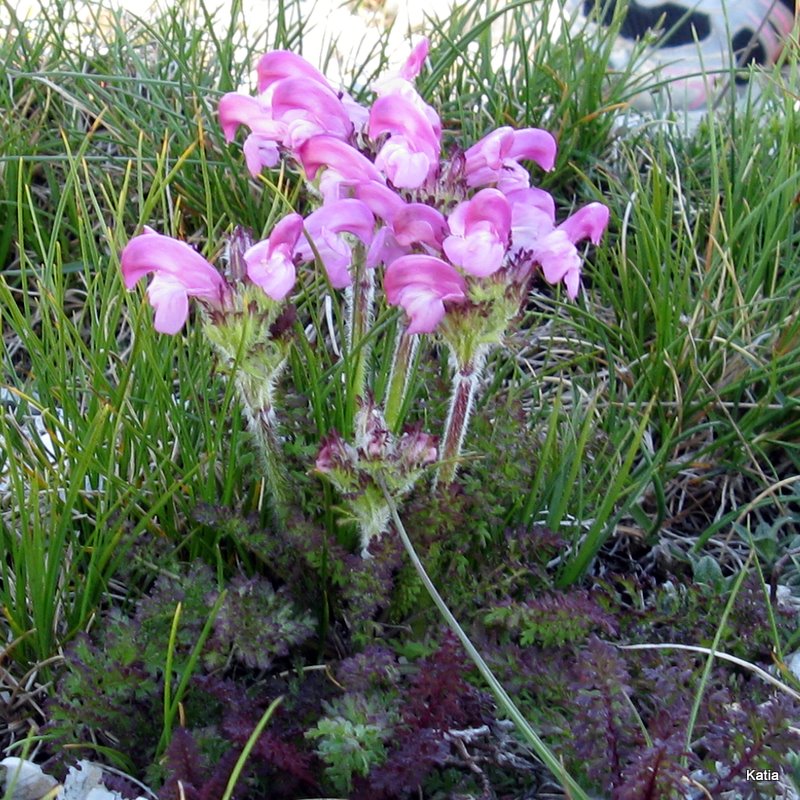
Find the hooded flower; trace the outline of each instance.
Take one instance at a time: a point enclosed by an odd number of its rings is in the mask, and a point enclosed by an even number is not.
[[[349,270],[352,263],[352,251],[350,245],[341,234],[348,233],[358,238],[368,247],[372,241],[375,224],[375,219],[369,208],[359,199],[342,199],[324,205],[305,219],[305,228],[322,260],[333,288],[347,288],[352,282]],[[305,240],[300,240],[296,251],[303,261],[313,261],[315,255],[309,243]]]
[[[413,254],[400,257],[391,263],[385,272],[384,287],[389,304],[402,306],[411,320],[407,333],[431,333],[445,315],[444,301],[464,302],[466,298],[466,284],[463,278],[454,267],[441,259],[427,255]]]
[[[354,191],[355,196],[367,205],[377,218],[386,223],[376,233],[368,256],[367,265],[371,267],[381,263],[388,264],[396,258],[410,253],[413,245],[427,246],[439,254],[442,242],[447,233],[447,223],[443,215],[430,205],[423,203],[406,203],[390,186],[374,181],[355,184]]]
[[[161,333],[176,334],[188,318],[188,297],[196,297],[213,307],[221,307],[228,292],[227,285],[217,270],[197,252],[184,242],[157,233],[147,227],[144,233],[130,240],[122,252],[121,267],[125,287],[131,290],[143,275],[152,273],[153,277],[147,289],[148,300],[155,310],[154,328]]]
[[[468,185],[474,187],[494,184],[504,193],[527,188],[530,183],[530,177],[526,169],[519,164],[519,160],[532,160],[545,170],[551,170],[554,166],[557,149],[554,137],[544,130],[529,128],[516,130],[506,126],[493,131],[465,151],[465,173]]]
[[[512,210],[512,250],[514,254],[541,266],[545,279],[552,284],[564,281],[569,299],[576,299],[579,290],[582,261],[576,247],[577,242],[587,239],[598,245],[609,221],[609,209],[601,203],[591,203],[577,211],[559,225],[555,226],[555,207],[551,195],[538,189],[528,189],[512,193],[509,197]]]
[[[505,195],[496,189],[480,190],[473,198],[458,205],[447,219],[451,235],[444,239],[443,246],[444,251],[451,262],[476,277],[485,277],[494,273],[502,266],[508,245],[511,226],[511,207]]]
[[[261,287],[270,298],[277,301],[282,301],[294,286],[296,275],[293,259],[294,251],[303,228],[303,218],[297,213],[287,215],[276,225],[268,239],[255,244],[244,253],[248,276],[252,282]]]
[[[436,125],[413,98],[404,93],[397,92],[383,95],[376,100],[370,111],[368,134],[374,141],[387,132],[389,137],[376,156],[375,166],[383,172],[395,186],[402,188],[419,188],[438,168],[441,129],[436,116]]]
[[[374,181],[383,182],[383,178],[373,163],[352,146],[330,135],[319,135],[308,140],[297,148],[297,155],[309,180],[315,180],[318,173],[324,166],[336,173],[336,182],[354,185],[363,182]],[[329,193],[325,196],[329,196],[333,186],[329,185]]]
[[[236,92],[226,94],[221,98],[218,111],[221,126],[227,141],[232,141],[239,126],[244,125],[252,131],[245,141],[244,149],[249,171],[256,176],[264,166],[273,167],[279,161],[278,144],[293,150],[309,139],[322,133],[345,140],[349,138],[355,129],[363,129],[368,112],[347,96],[337,93],[321,73],[301,57],[286,51],[274,51],[263,56],[258,65],[259,86],[260,96],[253,97]]]

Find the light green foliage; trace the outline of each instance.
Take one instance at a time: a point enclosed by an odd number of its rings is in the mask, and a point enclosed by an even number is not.
[[[352,788],[352,779],[355,774],[366,776],[371,768],[383,762],[386,756],[385,742],[391,734],[392,727],[397,721],[397,715],[393,712],[387,713],[385,704],[372,697],[348,693],[339,702],[331,704],[327,709],[328,715],[319,720],[315,727],[305,733],[306,738],[317,741],[316,753],[327,763],[326,774],[337,792],[347,794]]]

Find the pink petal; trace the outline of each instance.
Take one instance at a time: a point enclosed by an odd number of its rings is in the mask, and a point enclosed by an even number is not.
[[[279,50],[268,53],[261,57],[256,67],[258,78],[258,92],[263,92],[271,85],[279,80],[289,77],[304,77],[329,88],[329,83],[322,73],[302,57],[290,51]]]
[[[541,266],[545,279],[552,285],[564,280],[567,284],[568,295],[572,300],[577,294],[580,273],[581,261],[573,243],[569,239],[566,233],[560,230],[555,230],[543,238],[538,244],[534,253],[534,258]]]
[[[280,246],[285,246],[292,250],[296,247],[298,241],[301,235],[304,222],[302,216],[296,213],[291,213],[280,220],[275,226],[269,238],[270,245],[274,248]]]
[[[348,93],[344,92],[341,99],[344,108],[348,116],[356,131],[361,132],[366,128],[369,117],[369,110],[354,99]]]
[[[215,268],[196,251],[184,242],[153,232],[146,232],[130,240],[122,252],[121,261],[121,268],[126,288],[131,289],[141,277],[151,272],[171,275],[179,280],[188,294],[214,300],[219,299],[225,290],[225,282]]]
[[[352,251],[350,246],[341,236],[323,227],[313,238],[318,253],[333,288],[340,289],[346,288],[353,284],[349,269],[352,264]]]
[[[374,140],[385,133],[404,137],[410,151],[426,153],[431,160],[437,159],[439,152],[439,139],[429,120],[408,98],[397,94],[390,94],[377,98],[370,112],[368,135]]]
[[[244,253],[244,259],[247,266],[247,274],[250,280],[259,287],[272,299],[278,301],[283,300],[293,287],[296,279],[295,268],[291,258],[291,252],[284,246],[277,248],[271,247],[270,240],[265,240],[254,245]]]
[[[368,268],[374,268],[381,264],[388,265],[399,258],[409,253],[410,248],[399,244],[392,230],[386,226],[382,226],[377,232],[368,250],[365,263]]]
[[[296,279],[296,272],[293,261],[293,252],[302,231],[303,219],[299,214],[289,214],[277,223],[268,239],[257,243],[248,249],[244,254],[248,277],[272,299],[278,301],[283,300],[293,287]]]
[[[305,221],[305,228],[313,238],[317,232],[326,229],[336,233],[348,232],[356,236],[366,244],[370,244],[374,232],[375,222],[374,216],[365,203],[357,199],[343,199],[326,204],[308,216]]]
[[[513,143],[513,129],[509,126],[504,126],[489,133],[465,151],[465,172],[469,174],[485,168],[496,170],[500,168],[503,160]]]
[[[399,244],[406,246],[419,243],[439,248],[447,232],[447,223],[443,215],[431,206],[421,203],[410,203],[403,206],[392,218],[391,223]]]
[[[527,128],[514,131],[512,144],[505,157],[514,160],[532,160],[545,170],[552,170],[557,153],[557,145],[553,136],[546,131],[534,128]]]
[[[507,240],[511,225],[511,207],[507,198],[502,192],[496,189],[488,188],[478,192],[468,201],[465,219],[467,232],[475,225],[487,222],[500,240]]]
[[[156,273],[149,285],[147,291],[148,300],[155,310],[154,327],[158,332],[171,335],[177,334],[185,323],[188,315],[188,295],[185,287],[177,277],[164,273]]]
[[[389,304],[402,306],[411,320],[408,330],[411,333],[432,332],[445,313],[444,301],[463,302],[466,298],[466,285],[464,280],[450,264],[433,256],[413,254],[398,258],[387,267],[384,279],[384,287]]]
[[[328,135],[319,135],[308,140],[297,148],[297,155],[309,179],[314,181],[320,169],[324,166],[332,169],[346,180],[357,181],[368,181],[372,180],[383,182],[382,177],[374,165],[359,152],[349,145],[338,138]]]
[[[425,333],[433,332],[446,313],[446,309],[442,300],[437,294],[425,290],[409,287],[399,292],[397,305],[402,306],[410,320],[407,329],[408,334]]]
[[[418,188],[424,184],[437,165],[436,161],[431,159],[428,154],[414,150],[404,136],[392,136],[384,145],[376,157],[375,166],[384,172],[395,187],[402,188]]]
[[[333,91],[320,84],[303,77],[283,79],[276,84],[271,102],[273,116],[284,123],[298,118],[311,120],[317,124],[319,131],[345,139],[352,133],[353,126],[341,101]]]
[[[444,300],[466,300],[466,284],[463,278],[451,265],[439,258],[422,254],[413,254],[397,259],[388,267],[385,277],[385,288],[389,302],[393,303],[392,294],[404,286],[413,285],[425,286],[437,292]]]
[[[491,275],[502,266],[506,251],[506,245],[498,239],[495,233],[489,230],[475,230],[465,237],[447,237],[442,244],[445,253],[453,264],[460,267],[470,274],[479,277],[486,277]]]
[[[237,93],[227,93],[219,100],[218,113],[220,124],[227,142],[232,141],[239,126],[244,125],[251,128],[254,120],[266,117],[270,118],[269,112],[257,98]]]
[[[390,224],[406,205],[405,201],[391,188],[382,183],[371,181],[357,184],[354,189],[354,195],[366,205],[375,216]]]
[[[243,152],[248,171],[253,177],[258,176],[265,167],[272,168],[276,166],[280,159],[280,153],[276,142],[255,134],[250,134],[246,139],[243,145]]]
[[[417,77],[421,70],[428,55],[429,49],[429,42],[427,38],[423,38],[414,48],[399,72],[400,76],[406,80],[411,81]]]
[[[538,209],[549,217],[552,227],[555,223],[555,202],[551,194],[544,190],[537,188],[528,188],[505,194],[512,207],[512,220],[517,209],[528,207]]]
[[[566,233],[571,242],[575,243],[588,238],[595,246],[599,243],[608,224],[610,213],[608,207],[600,203],[595,202],[581,208],[565,220],[558,228]]]
[[[516,191],[524,191],[530,187],[530,174],[527,169],[515,161],[507,159],[498,173],[496,183],[496,188],[503,193],[507,195]]]

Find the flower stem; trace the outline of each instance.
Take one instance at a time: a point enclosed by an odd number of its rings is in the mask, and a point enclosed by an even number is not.
[[[418,556],[399,515],[382,476],[378,474],[376,478],[383,492],[393,520],[407,553],[419,577],[442,616],[461,642],[473,662],[493,692],[499,704],[518,729],[534,751],[559,781],[569,797],[578,800],[588,800],[588,796],[566,770],[557,757],[533,729],[493,673],[454,616],[435,587]]]
[[[482,349],[478,349],[473,358],[459,365],[454,375],[450,407],[440,450],[440,464],[433,482],[434,488],[441,482],[445,487],[455,479],[459,458],[473,408],[475,395],[484,360],[485,354]]]
[[[367,268],[365,262],[365,252],[362,245],[353,247],[353,257],[355,270],[353,286],[347,293],[349,308],[348,332],[349,336],[349,356],[356,360],[352,373],[352,396],[354,400],[365,397],[366,369],[370,351],[370,343],[367,335],[372,321],[374,298],[374,270]]]
[[[270,492],[273,504],[273,510],[277,521],[282,524],[286,522],[291,497],[288,475],[282,455],[280,444],[276,429],[276,416],[271,403],[266,400],[263,385],[259,393],[261,402],[253,403],[253,394],[247,390],[247,381],[237,377],[237,388],[244,407],[249,431],[256,441],[261,458],[265,476]]]
[[[409,381],[411,363],[415,354],[419,337],[413,334],[409,334],[405,328],[398,334],[385,403],[384,414],[388,429],[398,434],[399,418],[405,394]]]

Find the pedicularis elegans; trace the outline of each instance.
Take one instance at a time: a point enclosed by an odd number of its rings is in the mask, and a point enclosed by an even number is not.
[[[146,272],[154,274],[147,289],[158,332],[177,334],[187,319],[190,297],[199,305],[204,329],[223,361],[233,369],[236,388],[263,456],[277,516],[285,516],[289,495],[276,427],[275,388],[294,342],[281,320],[289,313],[300,270],[316,263],[328,278],[318,297],[339,290],[346,296],[348,356],[355,360],[348,388],[358,405],[351,440],[332,430],[321,443],[314,469],[337,489],[360,529],[363,552],[387,527],[391,516],[381,484],[398,502],[431,467],[434,485],[447,485],[454,479],[485,360],[491,349],[500,345],[510,321],[519,313],[537,269],[551,285],[562,282],[571,300],[580,292],[582,258],[576,244],[585,240],[598,244],[608,223],[608,208],[593,202],[558,223],[553,196],[533,186],[525,161],[549,171],[556,161],[556,140],[544,130],[501,127],[470,146],[443,151],[440,115],[417,93],[414,83],[427,58],[428,42],[419,43],[398,73],[378,81],[370,109],[333,87],[321,73],[301,57],[286,51],[269,52],[258,61],[258,96],[230,92],[219,102],[219,121],[226,140],[233,141],[240,126],[249,130],[243,145],[244,161],[253,177],[282,163],[290,170],[301,170],[318,207],[305,217],[293,212],[279,220],[266,240],[252,243],[239,231],[233,238],[226,277],[188,245],[149,230],[131,240],[120,258],[125,285],[131,289]],[[450,350],[452,373],[450,407],[441,439],[402,425],[410,372],[420,338],[437,337]],[[393,362],[380,409],[374,404],[369,365],[376,304],[401,307],[404,321],[394,328]]]

